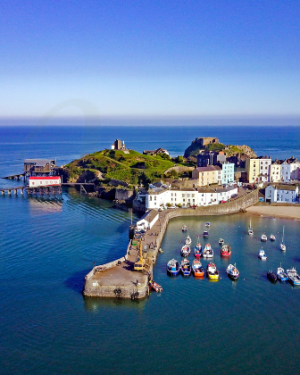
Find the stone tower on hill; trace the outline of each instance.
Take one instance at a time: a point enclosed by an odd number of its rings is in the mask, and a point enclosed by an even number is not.
[[[199,150],[203,149],[207,146],[211,144],[219,144],[219,139],[215,137],[198,137],[200,138],[196,138],[192,143],[185,151],[184,157],[186,158],[192,155],[196,157],[199,151]]]

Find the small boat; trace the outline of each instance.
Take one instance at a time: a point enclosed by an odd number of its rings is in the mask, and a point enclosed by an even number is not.
[[[159,248],[158,252],[159,250],[159,253],[164,253],[163,249],[161,248]]]
[[[192,268],[194,275],[195,278],[199,277],[203,278],[204,276],[204,270],[202,265],[200,261],[196,259],[196,260],[193,261]]]
[[[184,257],[186,257],[190,255],[191,251],[191,249],[189,245],[184,245],[181,249],[181,255]]]
[[[221,257],[230,257],[231,255],[231,248],[229,244],[226,244],[222,246],[220,253]]]
[[[258,257],[262,260],[267,260],[267,257],[264,250],[262,249],[260,249],[258,253]]]
[[[188,226],[184,225],[182,227],[182,232],[186,232],[187,231],[187,227]]]
[[[254,233],[251,225],[251,221],[250,219],[250,224],[248,230],[248,235],[253,235],[253,233]]]
[[[203,237],[206,238],[210,237],[209,236],[208,231],[204,231],[203,233]]]
[[[188,235],[186,238],[185,243],[186,245],[190,245],[192,242],[191,237]]]
[[[171,259],[167,264],[167,273],[173,276],[175,276],[179,274],[180,270],[180,266],[178,261],[174,259]]]
[[[300,277],[297,272],[295,267],[291,267],[293,268],[287,270],[287,275],[289,279],[290,282],[294,285],[300,285]]]
[[[224,244],[224,239],[220,238],[219,240],[219,244],[222,245]]]
[[[280,264],[280,267],[277,268],[277,277],[280,282],[286,282],[288,280],[288,276],[287,274],[281,266]]]
[[[239,272],[237,268],[236,267],[236,263],[235,265],[229,264],[226,270],[228,277],[232,279],[233,280],[237,280],[239,277]]]
[[[181,271],[184,277],[185,276],[190,276],[191,274],[191,267],[189,261],[186,259],[184,259],[181,263]]]
[[[163,290],[163,289],[160,285],[153,281],[150,283],[151,288],[156,292],[162,292]]]
[[[209,263],[207,266],[207,275],[210,280],[218,280],[219,278],[219,272],[216,267],[214,263]]]
[[[205,226],[208,227],[210,227],[210,222],[206,222]]]
[[[214,253],[213,249],[212,249],[210,244],[207,244],[204,248],[202,254],[203,258],[213,258],[214,254]]]
[[[261,240],[262,242],[266,242],[267,240],[267,236],[264,234],[261,235]]]
[[[284,225],[283,227],[283,231],[282,240],[280,244],[280,250],[282,251],[286,251],[286,245],[284,243]]]
[[[271,282],[275,284],[277,281],[277,276],[274,272],[270,271],[268,272],[267,273],[267,277]]]
[[[198,242],[194,249],[194,253],[195,257],[199,259],[201,257],[202,251],[202,247],[200,243]]]
[[[271,234],[270,237],[270,241],[275,241],[276,239],[275,235]]]

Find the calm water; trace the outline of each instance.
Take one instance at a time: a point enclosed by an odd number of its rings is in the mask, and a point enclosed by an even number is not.
[[[154,279],[165,288],[161,296],[152,293],[151,298],[139,302],[108,300],[83,299],[81,293],[84,277],[94,264],[106,262],[121,256],[126,249],[130,219],[128,212],[114,209],[110,202],[82,197],[74,190],[70,189],[61,196],[50,199],[0,196],[0,281],[1,285],[0,318],[0,373],[7,374],[119,374],[162,373],[169,374],[182,371],[191,373],[224,374],[231,372],[250,374],[290,374],[299,370],[298,338],[300,333],[300,289],[287,284],[271,284],[266,277],[266,272],[282,264],[284,268],[294,265],[300,269],[299,226],[298,221],[252,217],[252,225],[255,231],[253,239],[246,234],[250,216],[243,214],[209,218],[211,224],[209,241],[216,252],[214,260],[221,273],[220,282],[168,277],[165,270],[166,262],[173,257],[180,259],[180,248],[185,237],[181,230],[183,219],[176,219],[170,222],[162,246],[165,252],[160,254],[154,270]],[[166,145],[164,139],[171,143],[166,148],[181,154],[194,137],[204,135],[216,135],[226,143],[252,144],[255,151],[272,155],[270,144],[256,139],[249,129],[235,135],[232,143],[223,129],[193,129],[180,129],[160,131],[160,139],[153,129],[125,129],[122,136],[111,131],[87,128],[53,128],[51,142],[47,139],[50,129],[33,129],[22,128],[23,133],[0,128],[0,175],[19,171],[24,157],[57,157],[59,163],[64,163],[81,154],[107,147],[117,137],[124,138],[128,146],[139,150]],[[234,283],[228,279],[225,271],[228,261],[220,259],[218,240],[221,236],[231,244],[233,253],[230,262],[235,262],[241,273],[241,279]],[[290,137],[294,157],[299,153],[298,128],[276,129],[272,134],[271,144],[284,144],[285,158],[293,153],[282,139]],[[184,218],[194,244],[197,235],[203,232],[206,218]],[[269,260],[262,262],[256,256],[262,244],[259,239],[262,232],[277,234],[276,242],[263,244]],[[279,241],[284,224],[287,249],[286,255],[279,250]],[[144,143],[138,144],[138,134],[143,134]],[[0,179],[0,186],[13,183]]]

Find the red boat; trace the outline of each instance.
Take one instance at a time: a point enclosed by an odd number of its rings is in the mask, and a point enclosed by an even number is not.
[[[231,246],[230,248],[229,244],[226,244],[222,246],[220,253],[221,257],[227,257],[227,258],[231,256]]]
[[[163,290],[163,289],[160,285],[155,282],[151,282],[151,284],[150,284],[152,289],[156,292],[162,292]]]

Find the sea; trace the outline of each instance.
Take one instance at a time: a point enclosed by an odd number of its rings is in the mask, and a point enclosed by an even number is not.
[[[93,266],[114,260],[124,255],[128,241],[128,226],[141,215],[116,208],[112,202],[82,196],[76,189],[70,188],[55,196],[0,195],[0,284],[1,288],[0,311],[0,374],[172,374],[176,373],[205,374],[289,374],[298,372],[300,365],[299,344],[300,326],[300,289],[289,284],[271,284],[265,276],[269,270],[275,271],[281,264],[285,269],[294,266],[300,271],[300,221],[250,215],[246,213],[223,216],[174,219],[170,221],[162,245],[164,253],[159,255],[154,270],[154,280],[163,287],[163,292],[140,301],[82,298],[83,279]],[[86,154],[108,148],[116,138],[124,140],[126,147],[140,151],[164,147],[173,156],[182,155],[194,138],[204,136],[218,137],[223,144],[249,145],[257,154],[282,159],[292,156],[300,158],[300,127],[204,127],[84,127],[50,127],[24,126],[20,127],[0,127],[0,177],[22,172],[25,158],[55,158],[58,165],[63,165]],[[169,277],[166,273],[166,262],[173,258],[180,260],[180,249],[187,235],[180,231],[183,224],[187,226],[194,245],[198,237],[203,246],[209,241],[215,252],[214,261],[220,272],[220,280],[215,282],[187,277]],[[219,237],[232,246],[231,260],[220,259]],[[240,279],[234,283],[226,276],[226,268],[229,263],[235,263],[240,272]],[[276,242],[260,243],[261,233],[275,234]],[[1,179],[0,187],[18,186],[23,182]],[[284,226],[287,253],[282,253],[279,247]],[[206,220],[211,222],[208,241],[202,238]],[[257,254],[262,247],[269,258],[264,262],[258,259]],[[254,230],[254,237],[246,235],[250,219]]]

